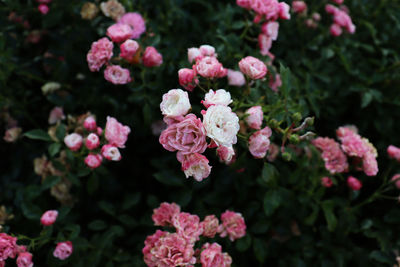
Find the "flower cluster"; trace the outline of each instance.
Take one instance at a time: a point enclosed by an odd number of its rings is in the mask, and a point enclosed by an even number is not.
[[[131,73],[128,68],[124,68],[119,65],[110,62],[119,62],[129,64],[142,64],[146,67],[156,67],[161,65],[163,61],[162,56],[154,47],[150,46],[144,50],[138,42],[132,39],[139,39],[142,34],[146,31],[145,21],[140,14],[135,12],[125,13],[125,10],[121,10],[118,14],[111,15],[116,10],[111,6],[116,5],[121,5],[116,1],[110,0],[101,4],[101,8],[104,14],[114,17],[116,19],[116,23],[108,27],[106,34],[112,40],[110,41],[106,36],[93,43],[87,55],[87,60],[90,70],[93,72],[99,71],[102,66],[106,66],[104,72],[104,76],[106,80],[114,84],[126,84],[132,81]],[[113,59],[113,55],[114,43],[119,45],[120,51],[119,57]]]
[[[348,10],[346,6],[342,6],[339,8],[334,6],[328,3],[325,7],[325,11],[333,16],[333,23],[330,28],[330,33],[334,36],[340,36],[344,30],[341,29],[345,29],[348,33],[353,34],[355,33],[356,27],[353,23],[351,18],[348,13]]]
[[[78,151],[82,148],[87,155],[84,161],[87,166],[92,169],[98,168],[102,164],[103,157],[108,160],[113,161],[117,161],[121,160],[121,155],[118,148],[124,148],[129,134],[131,130],[128,126],[124,126],[113,117],[107,117],[107,122],[104,130],[97,126],[96,119],[92,116],[87,116],[83,123],[84,130],[82,134],[74,132],[65,136],[64,141],[65,145],[72,151]]]
[[[5,233],[0,233],[0,266],[5,266],[5,264],[6,260],[10,258],[13,259],[17,257],[16,262],[17,266],[20,267],[32,267],[33,265],[32,258],[32,254],[28,252],[25,246],[21,246],[17,245],[17,238],[11,236]]]
[[[228,254],[222,252],[222,247],[216,243],[206,243],[199,249],[195,249],[196,243],[202,236],[206,238],[214,238],[218,232],[222,238],[228,236],[231,241],[243,237],[246,233],[246,226],[242,215],[231,211],[227,211],[221,215],[221,225],[215,215],[208,215],[202,222],[197,215],[193,215],[185,212],[181,212],[180,208],[177,204],[164,202],[156,209],[153,212],[152,218],[156,226],[171,226],[175,228],[176,232],[172,233],[165,231],[157,230],[154,234],[147,237],[145,241],[145,246],[142,251],[144,256],[144,260],[147,265],[151,267],[160,266],[193,266],[197,263],[204,267],[227,267],[231,266],[232,260]]]
[[[293,1],[292,4],[292,11],[297,14],[301,17],[304,18],[304,22],[307,27],[310,28],[315,28],[317,27],[320,20],[321,20],[321,16],[319,13],[315,12],[310,15],[312,16],[308,16],[308,9],[307,4],[303,1]]]

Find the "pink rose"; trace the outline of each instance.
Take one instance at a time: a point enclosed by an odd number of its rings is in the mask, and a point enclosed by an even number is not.
[[[228,165],[232,164],[235,160],[235,152],[232,146],[228,147],[224,146],[219,146],[217,149],[217,153],[219,158],[221,162],[223,162]]]
[[[260,51],[261,55],[266,56],[264,55],[268,55],[270,48],[271,50],[272,44],[272,38],[265,34],[260,33],[258,37],[258,44]]]
[[[151,47],[147,47],[142,58],[143,65],[147,67],[156,67],[160,66],[163,62],[163,58],[162,56],[154,47],[150,46]]]
[[[140,37],[146,30],[145,22],[143,18],[139,13],[134,12],[130,12],[125,14],[118,20],[118,23],[121,23],[129,25],[132,29],[130,38],[137,39],[141,38]]]
[[[63,108],[61,107],[56,107],[52,109],[49,115],[49,119],[48,120],[49,124],[54,124],[66,118],[63,112]]]
[[[139,49],[140,46],[139,45],[136,41],[128,39],[120,45],[120,57],[123,58],[129,62],[131,62],[133,61],[136,54]]]
[[[354,191],[359,191],[362,187],[362,183],[356,178],[352,176],[349,176],[347,180],[347,184],[349,188],[350,188]]]
[[[207,158],[204,156],[198,153],[191,154],[187,155],[183,155],[180,153],[177,154],[178,160],[180,156],[183,159],[179,161],[182,163],[182,170],[184,171],[186,178],[193,176],[194,179],[199,182],[206,178],[210,175],[211,170],[211,166],[209,166],[209,162]]]
[[[130,26],[126,24],[118,23],[111,25],[107,30],[107,36],[110,37],[113,42],[119,43],[123,42],[128,39],[129,39],[132,34],[132,30]]]
[[[342,173],[347,171],[349,166],[348,167],[347,157],[340,148],[340,145],[334,140],[330,138],[326,138],[318,137],[311,142],[316,148],[322,152],[321,156],[325,163],[325,167],[331,174],[338,173]]]
[[[277,40],[279,29],[279,23],[275,21],[270,21],[263,24],[261,29],[262,33],[266,35],[272,39],[273,41]]]
[[[94,133],[90,133],[86,138],[86,142],[85,143],[86,147],[90,150],[96,149],[100,144],[100,140],[98,136]]]
[[[243,8],[247,9],[251,9],[251,6],[252,0],[236,0],[237,5]]]
[[[201,53],[200,49],[196,48],[189,48],[188,51],[188,59],[189,63],[192,63],[194,61],[198,61],[196,60],[202,57],[202,53]]]
[[[80,149],[83,141],[83,139],[81,135],[76,133],[73,133],[66,136],[65,135],[64,142],[69,149],[73,151],[76,151]]]
[[[387,149],[387,153],[390,158],[394,159],[399,162],[400,162],[400,148],[396,147],[397,146],[389,145]]]
[[[207,108],[208,108],[213,105],[220,105],[227,106],[233,102],[231,98],[231,94],[223,89],[219,89],[215,91],[214,92],[211,88],[208,93],[206,93],[204,101],[201,101],[202,104]]]
[[[217,219],[215,215],[209,215],[205,217],[205,218],[200,224],[200,225],[203,229],[203,233],[202,235],[209,238],[214,238],[214,237],[218,231],[219,226],[219,222],[218,217]]]
[[[108,160],[113,161],[120,161],[122,157],[121,156],[120,152],[119,152],[118,148],[113,145],[107,144],[108,145],[104,145],[101,150],[101,154]]]
[[[58,211],[56,210],[49,210],[42,214],[40,221],[43,226],[49,226],[55,223],[56,220],[58,216]]]
[[[32,254],[28,252],[23,252],[19,254],[16,262],[18,267],[33,267],[34,263],[33,265],[32,258]]]
[[[94,117],[92,116],[90,116],[86,118],[83,124],[83,125],[86,130],[91,132],[96,131],[97,127],[96,121]]]
[[[344,0],[332,0],[333,2],[339,5],[343,4]]]
[[[400,189],[400,174],[398,174],[394,175],[391,179],[391,182],[394,183],[395,187],[398,189]]]
[[[333,14],[331,15],[335,14],[335,13],[338,9],[334,6],[330,4],[326,4],[325,7],[325,11],[329,14]]]
[[[205,78],[210,78],[223,77],[224,72],[225,74],[225,69],[224,69],[222,64],[214,57],[207,56],[198,59],[195,65],[193,65],[193,69],[197,72],[196,73]]]
[[[107,120],[105,132],[105,137],[108,142],[120,148],[124,148],[129,134],[131,130],[128,126],[125,126],[118,122],[115,118],[107,116]]]
[[[280,87],[282,86],[282,82],[280,74],[276,74],[275,77],[272,76],[269,81],[269,87],[271,87],[271,88],[274,92],[278,92],[279,88]]]
[[[50,10],[48,6],[45,4],[40,4],[38,7],[39,12],[44,15],[46,15],[49,11]]]
[[[22,131],[22,128],[18,127],[13,127],[11,128],[6,130],[4,138],[3,138],[5,142],[11,143],[16,142],[20,135]]]
[[[204,127],[200,119],[193,114],[187,114],[181,122],[169,125],[167,129],[162,132],[159,139],[160,144],[162,144],[165,149],[172,152],[175,151],[179,151],[185,154],[198,153],[202,153],[206,150],[207,146],[206,137],[206,132]]]
[[[121,67],[118,65],[110,65],[109,67],[108,65],[104,72],[104,78],[108,81],[116,85],[121,84],[126,84],[132,81],[129,70]]]
[[[18,247],[16,243],[17,239],[17,238],[10,236],[4,233],[0,233],[0,263],[5,261],[9,258],[15,258],[18,252]]]
[[[180,213],[180,206],[175,203],[172,203],[162,202],[159,208],[153,210],[152,220],[156,226],[172,226],[172,218],[176,215]]]
[[[248,124],[250,128],[257,129],[257,130],[261,129],[263,118],[264,113],[263,115],[262,107],[260,106],[254,106],[250,108],[244,114],[248,116],[244,118],[247,124]]]
[[[89,67],[92,72],[97,71],[99,71],[101,67],[105,64],[107,64],[110,59],[112,58],[113,54],[113,44],[108,38],[104,37],[93,43],[92,42],[91,48],[87,55],[87,59]]]
[[[270,142],[269,138],[272,134],[271,130],[268,126],[258,131],[251,135],[249,139],[249,150],[252,155],[256,158],[264,158],[269,148]]]
[[[246,232],[246,225],[243,217],[240,213],[236,213],[232,211],[226,210],[221,216],[222,225],[220,227],[220,236],[222,237],[229,236],[230,241],[234,241],[234,240],[242,237],[245,236]]]
[[[194,243],[194,242],[199,240],[200,235],[203,233],[203,229],[200,224],[200,220],[198,216],[197,215],[193,215],[185,212],[181,212],[179,213],[174,215],[172,219],[172,224],[175,228],[177,233],[182,237],[189,241],[190,243]]]
[[[202,267],[230,267],[232,263],[232,260],[230,256],[226,253],[222,253],[222,248],[219,244],[215,243],[209,244],[210,243],[205,243],[202,247],[202,249],[200,257],[200,261],[202,265]]]
[[[232,86],[235,86],[240,87],[244,85],[246,81],[244,75],[240,71],[236,71],[229,69],[227,71],[228,84]]]
[[[251,56],[250,56],[243,58],[239,63],[239,67],[242,73],[252,79],[260,79],[264,78],[267,72],[267,68],[265,64],[261,61],[258,59]]]
[[[303,1],[293,1],[292,4],[292,9],[294,13],[302,13],[307,11],[307,4]]]
[[[331,178],[327,177],[322,177],[321,180],[321,185],[324,187],[328,188],[333,186],[333,182],[332,182]]]
[[[216,57],[215,48],[213,46],[207,45],[201,45],[199,49],[201,53],[203,56],[207,56]]]
[[[84,161],[87,166],[92,169],[98,168],[101,165],[102,161],[102,156],[99,154],[95,154],[89,153],[91,154],[87,155]]]
[[[73,246],[72,242],[68,241],[64,242],[61,242],[57,243],[57,245],[53,253],[53,256],[61,260],[65,260],[66,259],[72,254],[73,250]]]
[[[279,12],[279,16],[281,19],[288,20],[291,18],[289,11],[290,11],[290,7],[287,3],[283,2],[280,2],[278,6]]]
[[[191,91],[196,87],[199,82],[199,81],[194,70],[186,68],[185,68],[178,70],[179,81],[180,85],[186,89],[186,90]]]

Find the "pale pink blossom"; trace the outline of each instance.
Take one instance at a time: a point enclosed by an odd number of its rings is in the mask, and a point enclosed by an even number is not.
[[[270,21],[265,23],[264,23],[261,28],[262,33],[266,35],[272,39],[273,41],[277,40],[279,29],[279,23],[275,21]]]
[[[97,71],[99,71],[101,67],[105,64],[107,64],[110,59],[112,58],[113,54],[113,44],[108,38],[104,37],[93,43],[92,42],[91,48],[87,55],[87,59],[89,67],[92,72]]]
[[[178,71],[179,81],[180,85],[186,89],[186,90],[191,91],[196,87],[199,82],[196,73],[193,69],[183,68]]]
[[[349,156],[362,158],[366,153],[368,149],[368,147],[366,147],[364,142],[361,136],[356,132],[352,129],[348,127],[339,127],[336,132],[338,137],[341,142],[341,147],[345,153],[349,155]]]
[[[38,7],[39,12],[44,15],[46,15],[50,10],[51,9],[47,6],[49,5],[44,4],[40,4]]]
[[[292,9],[294,13],[302,13],[307,11],[307,4],[303,1],[293,1],[292,4]]]
[[[334,6],[330,4],[326,4],[325,6],[325,10],[328,14],[332,14],[333,15],[337,10],[338,9]]]
[[[83,125],[86,130],[90,132],[96,131],[97,127],[96,120],[93,116],[88,116],[84,121]]]
[[[400,162],[400,148],[396,147],[397,146],[389,145],[387,149],[387,153],[390,158],[394,159],[399,162]]]
[[[312,19],[316,22],[320,21],[321,19],[321,15],[318,13],[316,12],[312,14]]]
[[[200,220],[198,216],[197,215],[193,215],[189,213],[184,212],[180,212],[180,213],[174,215],[172,219],[172,224],[174,228],[175,226],[176,231],[179,235],[187,240],[191,243],[193,243],[199,240],[200,235],[203,233],[203,229],[200,224]]]
[[[102,156],[108,160],[113,161],[120,161],[122,157],[117,147],[113,145],[107,144],[102,147],[101,152]]]
[[[271,143],[269,148],[268,151],[267,160],[271,162],[274,162],[277,157],[279,154],[280,150],[278,146],[279,145],[277,145],[273,143]]]
[[[395,187],[398,189],[400,189],[400,174],[398,174],[394,175],[391,179],[391,182],[394,183]]]
[[[354,191],[358,191],[362,188],[362,184],[361,181],[360,181],[356,178],[352,176],[349,176],[347,180],[347,184],[349,188],[350,188]]]
[[[251,6],[252,0],[236,0],[237,5],[243,8],[250,9],[251,9]]]
[[[283,2],[280,2],[279,5],[278,10],[279,8],[279,16],[281,19],[288,20],[291,18],[290,14],[289,10],[290,12],[290,7],[287,3]]]
[[[86,156],[84,161],[87,166],[92,169],[98,168],[101,165],[102,161],[102,156],[99,154],[93,154],[91,153]]]
[[[205,217],[205,218],[200,224],[201,228],[202,226],[203,231],[202,235],[205,237],[212,238],[214,238],[218,231],[219,226],[219,222],[218,218],[214,215],[209,215]]]
[[[150,46],[148,47],[147,47],[143,55],[142,60],[144,66],[149,67],[156,67],[160,66],[163,62],[163,58],[161,54],[155,48],[151,46]]]
[[[245,82],[245,78],[242,72],[238,71],[233,71],[235,70],[228,69],[227,72],[228,84],[232,86],[235,86],[240,87],[244,85],[246,81]]]
[[[107,32],[106,33],[109,38],[114,42],[119,43],[123,42],[128,39],[129,39],[132,34],[132,30],[130,26],[126,24],[118,23],[116,23],[107,28]]]
[[[322,177],[321,180],[321,185],[324,187],[328,188],[333,186],[333,183],[331,178],[327,177]]]
[[[105,132],[105,137],[108,142],[120,148],[124,148],[129,134],[132,130],[127,126],[125,126],[118,122],[115,118],[107,116],[107,120]]]
[[[213,105],[222,105],[227,106],[233,102],[231,98],[231,94],[223,89],[219,89],[215,91],[211,89],[210,89],[208,93],[205,94],[205,98],[203,102],[202,100],[201,103],[207,108],[208,108]]]
[[[33,257],[31,253],[27,252],[20,252],[16,261],[18,267],[33,267],[32,257]]]
[[[163,131],[160,136],[159,141],[167,151],[179,151],[185,154],[198,153],[202,153],[206,150],[207,146],[206,137],[206,132],[202,122],[196,115],[192,114],[188,114],[179,122],[169,125],[167,129]]]
[[[17,239],[17,238],[11,236],[6,234],[7,233],[0,233],[0,263],[5,261],[9,258],[15,258],[18,252],[18,247],[16,243]]]
[[[252,155],[256,158],[260,159],[265,157],[270,145],[270,141],[269,139],[272,134],[272,133],[271,129],[267,126],[264,128],[256,132],[249,137],[249,150]]]
[[[230,267],[232,263],[232,260],[229,254],[225,253],[222,252],[222,248],[219,244],[215,243],[209,244],[210,243],[205,243],[202,247],[202,249],[200,257],[200,262],[202,265],[202,267]]]
[[[13,127],[6,130],[4,138],[3,138],[5,142],[11,143],[16,142],[22,132],[22,128],[18,127]]]
[[[193,61],[195,61],[200,58],[202,57],[202,53],[201,53],[200,49],[196,48],[192,47],[194,48],[189,48],[188,51],[188,59],[189,63],[193,63]]]
[[[201,45],[199,49],[202,55],[205,56],[210,56],[215,57],[217,56],[215,52],[215,48],[213,46],[207,45]]]
[[[207,136],[214,140],[214,141],[218,146],[222,145],[228,147],[237,142],[237,134],[240,128],[239,119],[236,113],[232,112],[231,108],[223,105],[211,105],[203,115],[203,124],[206,130]]]
[[[65,242],[61,242],[57,243],[57,245],[53,253],[53,256],[61,260],[65,260],[66,259],[72,254],[73,250],[73,245],[71,241],[67,241]]]
[[[325,167],[329,172],[333,174],[338,173],[342,173],[347,171],[349,166],[348,165],[347,158],[340,148],[340,145],[334,140],[330,138],[326,138],[318,137],[311,142],[318,150],[322,152],[321,156],[325,163]]]
[[[164,202],[162,203],[161,203],[159,208],[153,210],[152,220],[156,226],[172,226],[172,218],[176,215],[180,213],[180,206],[175,203],[170,203]]]
[[[69,149],[73,151],[76,151],[80,149],[83,141],[83,139],[81,135],[76,133],[73,133],[66,136],[65,135],[64,142]]]
[[[217,58],[208,56],[204,56],[206,57],[202,57],[197,60],[195,65],[193,65],[193,69],[197,72],[196,73],[205,78],[212,78],[223,77],[225,72],[226,72],[222,65],[218,60]]]
[[[188,93],[184,91],[181,89],[173,89],[169,91],[167,92],[169,93],[164,94],[160,106],[161,111],[164,116],[169,117],[175,117],[182,116],[186,115],[191,108],[191,105],[189,101]]]
[[[49,210],[42,214],[40,221],[43,226],[49,226],[55,223],[56,220],[58,216],[58,211],[56,210]]]
[[[178,151],[177,156],[178,160],[182,163],[182,171],[184,171],[186,178],[188,178],[192,176],[195,180],[199,182],[206,178],[210,175],[212,167],[209,164],[209,163],[208,159],[204,156],[198,153],[191,154],[185,155],[179,152]]]
[[[264,113],[263,115],[262,107],[260,106],[253,106],[246,111],[245,114],[246,115],[245,120],[247,124],[250,128],[257,129],[257,130],[261,129],[263,118]]]
[[[139,13],[134,12],[130,12],[125,14],[118,20],[118,23],[121,23],[126,24],[130,26],[132,30],[130,38],[137,39],[141,38],[140,37],[146,30],[145,22],[143,18]]]
[[[49,119],[48,120],[49,124],[54,124],[60,121],[65,119],[65,114],[64,116],[63,108],[61,107],[54,107],[51,111],[49,115]]]
[[[100,144],[100,140],[98,136],[94,133],[90,133],[86,138],[85,144],[88,149],[91,150],[96,149]]]
[[[279,88],[282,86],[282,82],[280,74],[276,74],[275,76],[270,76],[269,83],[268,81],[269,85],[269,86],[274,92],[278,92]]]
[[[142,251],[144,258],[145,263],[150,267],[158,267],[193,266],[196,262],[196,258],[194,257],[194,253],[193,244],[187,240],[176,233],[171,233],[164,231],[157,230],[155,234],[147,237],[145,241],[145,246]]]
[[[242,73],[249,77],[251,79],[260,79],[264,78],[267,72],[267,68],[265,64],[261,61],[258,59],[251,56],[250,56],[243,58],[239,63],[239,67]]]
[[[128,62],[132,62],[133,61],[136,54],[139,49],[139,45],[136,41],[128,39],[120,45],[120,57],[128,61]]]
[[[98,136],[101,136],[103,132],[103,129],[101,127],[97,127],[96,131]]]
[[[246,225],[243,217],[240,213],[236,213],[232,211],[227,210],[221,215],[221,219],[222,223],[220,226],[220,236],[223,237],[228,236],[231,241],[233,241],[242,237],[245,236],[246,232]]]
[[[123,68],[118,65],[108,65],[104,72],[104,78],[108,81],[116,85],[125,84],[126,84],[132,81],[129,70],[125,68]]]
[[[276,20],[279,16],[281,7],[280,6],[278,1],[276,0],[252,0],[251,6],[252,8],[257,14],[255,21],[257,23],[262,19],[260,18],[265,17],[266,20]]]
[[[217,149],[217,154],[221,162],[223,162],[228,165],[232,164],[235,160],[235,152],[232,146],[228,147],[224,146],[219,146]]]

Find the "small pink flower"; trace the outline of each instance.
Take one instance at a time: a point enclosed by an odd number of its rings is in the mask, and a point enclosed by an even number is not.
[[[107,30],[107,36],[110,37],[113,42],[119,43],[123,42],[128,39],[129,39],[132,34],[132,29],[129,25],[120,23],[118,23],[111,25]]]
[[[223,89],[219,89],[215,91],[214,92],[211,88],[208,93],[205,96],[205,100],[200,102],[207,108],[213,105],[220,105],[227,106],[233,102],[231,98],[231,94]]]
[[[5,142],[11,143],[16,142],[20,135],[22,131],[22,128],[18,127],[13,127],[6,130],[4,138],[3,138]]]
[[[44,15],[46,15],[49,11],[50,10],[48,6],[49,5],[44,4],[40,4],[38,7],[39,12]]]
[[[236,0],[237,5],[243,8],[247,9],[251,9],[251,6],[252,0]]]
[[[97,127],[96,121],[94,117],[92,116],[90,116],[86,118],[83,124],[84,128],[88,131],[91,132],[96,131]]]
[[[172,218],[176,215],[180,213],[180,206],[175,203],[172,203],[162,202],[159,208],[153,210],[152,220],[156,226],[172,226]]]
[[[232,146],[228,147],[223,146],[219,146],[217,149],[217,153],[219,158],[221,162],[223,162],[228,165],[232,164],[235,160],[235,152]]]
[[[101,136],[103,132],[103,129],[101,127],[97,127],[96,131],[98,136]]]
[[[246,232],[246,225],[243,217],[240,213],[236,213],[228,210],[222,214],[221,217],[222,224],[220,227],[220,236],[222,237],[229,236],[230,241],[234,241],[234,240],[242,237],[245,236]]]
[[[102,161],[102,156],[99,154],[94,154],[90,153],[85,159],[84,161],[87,166],[92,169],[98,168],[101,165]]]
[[[394,159],[399,162],[400,162],[400,148],[396,147],[397,146],[389,145],[387,149],[387,153],[390,158]]]
[[[118,65],[110,65],[109,67],[108,65],[104,72],[104,76],[106,80],[116,85],[129,83],[133,79],[131,79],[129,70],[121,67]]]
[[[290,11],[290,7],[287,3],[283,2],[280,2],[278,7],[279,11],[279,16],[281,19],[288,20],[291,18],[289,11]]]
[[[333,0],[331,1],[339,5],[343,4],[344,0]]]
[[[391,179],[391,182],[393,182],[397,189],[400,189],[400,174],[398,174],[394,175]]]
[[[32,258],[32,254],[28,252],[23,252],[19,254],[16,262],[18,267],[33,267],[34,263],[33,265]]]
[[[321,156],[325,163],[325,167],[331,174],[347,172],[348,168],[348,164],[346,155],[342,151],[339,144],[334,140],[330,138],[326,138],[318,137],[311,142],[316,147],[322,152]]]
[[[145,22],[143,18],[139,13],[134,12],[130,12],[125,14],[118,20],[118,23],[121,23],[126,24],[130,26],[132,30],[130,38],[137,39],[141,38],[140,37],[146,30]]]
[[[328,188],[333,186],[333,182],[332,182],[331,178],[327,177],[322,177],[321,180],[321,185],[324,187]]]
[[[101,67],[105,64],[107,64],[110,59],[112,58],[113,54],[113,44],[108,38],[104,37],[93,43],[92,42],[91,48],[87,55],[87,59],[89,67],[92,72],[97,71],[99,71]]]
[[[40,221],[43,226],[49,226],[55,223],[56,220],[58,216],[58,211],[56,210],[49,210],[42,214]]]
[[[17,239],[17,238],[10,236],[5,233],[0,233],[0,263],[3,262],[4,262],[9,258],[15,258],[18,252],[18,247],[16,243]]]
[[[212,78],[223,77],[223,75],[225,71],[222,64],[218,61],[218,59],[214,57],[207,56],[205,57],[199,58],[193,66],[193,68],[196,72],[196,73],[205,78]]]
[[[325,6],[325,10],[328,14],[332,14],[333,15],[338,9],[334,6],[330,4],[326,4]]]
[[[162,56],[154,47],[150,46],[151,47],[147,47],[142,58],[143,64],[144,66],[149,67],[156,67],[160,66],[163,62],[163,58]]]
[[[261,29],[262,33],[266,35],[272,39],[273,41],[277,40],[279,29],[279,23],[275,21],[270,21],[263,24]]]
[[[248,124],[250,128],[257,129],[257,130],[261,129],[263,118],[264,113],[263,115],[262,107],[260,106],[254,106],[250,108],[244,114],[248,116],[244,118],[247,124]]]
[[[194,70],[186,68],[185,68],[178,70],[179,81],[180,85],[186,89],[186,90],[191,91],[196,87],[199,82],[199,81]]]
[[[219,222],[218,217],[217,219],[215,215],[209,215],[205,217],[205,218],[200,224],[200,225],[203,229],[203,233],[202,235],[209,238],[214,238],[214,237],[218,231],[219,226]]]
[[[271,88],[274,92],[278,92],[279,88],[280,87],[282,86],[282,82],[280,74],[276,74],[275,77],[271,77],[269,81],[269,87],[271,87]]]
[[[249,150],[252,155],[256,158],[263,158],[265,157],[270,145],[270,141],[269,138],[272,134],[271,130],[268,126],[258,131],[251,135],[249,139]]]
[[[49,124],[54,124],[66,118],[63,112],[63,108],[61,107],[56,107],[52,109],[49,115],[49,119],[48,120]]]
[[[349,188],[350,188],[354,191],[359,191],[362,187],[362,183],[356,178],[352,176],[349,176],[347,180],[347,184]]]
[[[132,62],[136,54],[139,49],[139,45],[136,41],[128,39],[120,45],[120,57],[123,58],[129,62]]]
[[[321,19],[321,15],[318,13],[316,12],[312,14],[312,19],[316,22],[320,21]]]
[[[208,159],[204,156],[198,153],[193,153],[195,154],[184,155],[184,157],[181,163],[182,163],[182,170],[184,171],[186,178],[193,176],[194,179],[199,182],[206,178],[210,175],[211,169],[212,167],[207,163],[209,163]]]
[[[261,33],[258,37],[258,44],[260,51],[261,55],[266,56],[264,55],[268,55],[270,48],[271,50],[272,44],[272,38],[269,36],[265,34]]]
[[[202,265],[202,267],[230,267],[232,263],[232,260],[230,256],[226,253],[222,253],[222,248],[219,244],[215,243],[209,244],[210,243],[205,243],[202,248],[202,249],[200,257],[200,262]]]
[[[108,145],[104,145],[101,150],[101,154],[108,160],[113,161],[120,161],[122,157],[121,156],[120,152],[119,152],[118,148],[113,145],[107,144]]]
[[[57,243],[57,245],[53,253],[53,256],[61,260],[65,260],[66,259],[72,254],[73,250],[73,246],[72,242],[68,241],[64,242],[61,242]]]
[[[73,151],[76,151],[80,149],[83,141],[83,139],[81,135],[76,133],[73,133],[66,136],[65,135],[64,142],[69,149]]]
[[[201,53],[200,49],[196,48],[192,47],[194,48],[189,48],[188,51],[188,59],[189,63],[193,63],[193,61],[198,61],[196,60],[202,57],[202,53]]]
[[[292,9],[294,13],[302,13],[307,11],[307,4],[303,1],[293,1],[292,4]]]
[[[100,144],[100,140],[98,136],[94,133],[90,133],[86,138],[86,142],[85,143],[86,147],[90,150],[96,149]]]
[[[244,85],[246,81],[245,82],[245,78],[242,72],[238,71],[233,71],[235,70],[228,69],[227,73],[228,83],[229,85],[234,86],[240,87]]]
[[[216,57],[215,48],[213,46],[207,45],[201,45],[199,49],[202,55],[205,56],[209,56]]]
[[[260,79],[264,78],[267,72],[267,68],[265,64],[261,61],[258,59],[251,56],[250,56],[243,58],[239,63],[239,67],[242,73],[252,79]]]
[[[172,218],[172,223],[175,228],[177,233],[182,237],[189,241],[190,243],[194,243],[194,242],[199,240],[200,235],[203,233],[203,229],[200,224],[200,220],[198,216],[197,215],[193,215],[185,212],[181,212],[177,214]]]

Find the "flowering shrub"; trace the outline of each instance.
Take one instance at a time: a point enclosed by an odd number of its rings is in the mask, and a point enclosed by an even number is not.
[[[38,0],[34,1],[5,1],[1,8],[2,34],[0,41],[0,130],[2,134],[0,194],[0,266],[239,266],[400,266],[399,220],[400,152],[398,106],[400,16],[397,1],[303,0],[138,1],[116,0],[59,1]]]

